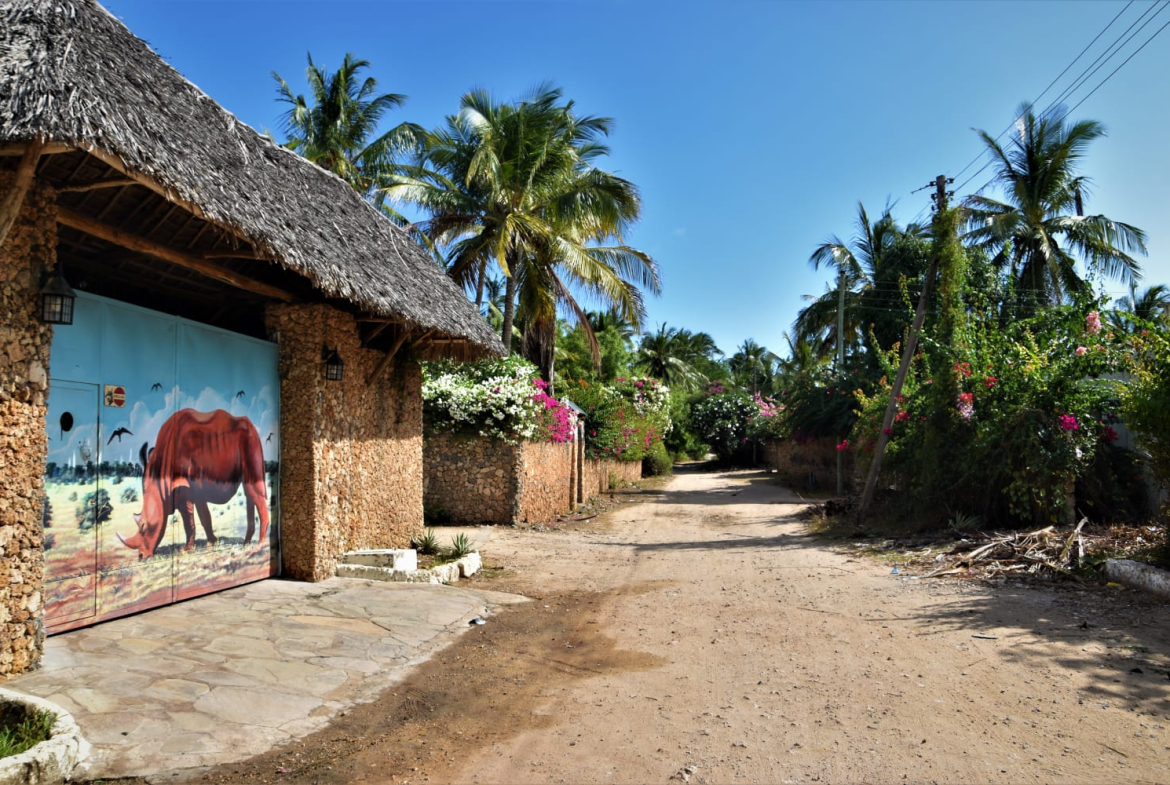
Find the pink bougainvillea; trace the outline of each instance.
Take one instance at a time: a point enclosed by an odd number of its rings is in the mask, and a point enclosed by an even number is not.
[[[1067,431],[1074,431],[1079,428],[1079,424],[1075,416],[1070,414],[1065,414],[1060,416],[1058,421],[1061,428]]]
[[[1093,334],[1097,334],[1101,331],[1102,325],[1098,311],[1091,311],[1086,318],[1086,328],[1089,333]]]

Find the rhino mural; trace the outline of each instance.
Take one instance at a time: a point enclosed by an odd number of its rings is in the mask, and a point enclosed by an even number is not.
[[[176,510],[182,518],[186,535],[185,550],[192,551],[195,541],[194,517],[197,513],[209,546],[216,543],[209,504],[226,505],[243,485],[247,511],[246,544],[253,539],[257,511],[260,519],[259,542],[265,542],[268,534],[269,516],[263,447],[256,429],[248,418],[234,416],[221,409],[209,412],[182,409],[169,417],[161,426],[153,450],[143,443],[140,455],[144,467],[142,512],[133,516],[139,530],[129,537],[118,536],[124,545],[139,552],[139,560],[153,556],[165,533],[168,520]]]

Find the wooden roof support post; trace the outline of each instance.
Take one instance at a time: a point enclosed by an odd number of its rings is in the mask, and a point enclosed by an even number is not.
[[[409,331],[404,330],[367,378],[366,383],[368,385],[372,384],[389,365],[398,351],[405,342],[409,336]]]
[[[113,227],[62,206],[58,206],[58,222],[64,225],[127,249],[159,258],[181,267],[194,271],[221,282],[260,295],[289,303],[295,299],[294,295],[282,289],[247,277],[213,263],[201,257],[182,252]]]
[[[37,139],[27,145],[16,170],[16,176],[8,192],[0,203],[0,245],[4,242],[18,217],[26,195],[33,181],[37,164],[44,145]]]

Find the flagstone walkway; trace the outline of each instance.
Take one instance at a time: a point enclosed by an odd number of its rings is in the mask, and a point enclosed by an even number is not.
[[[409,667],[452,641],[474,616],[489,614],[494,607],[525,601],[520,596],[446,586],[377,583],[337,578],[314,584],[277,580],[264,581],[49,638],[42,669],[8,682],[5,687],[51,700],[71,712],[94,750],[86,778],[164,775],[171,782],[175,771],[195,772],[204,767],[241,760],[319,729],[344,708],[372,698],[405,676]]]

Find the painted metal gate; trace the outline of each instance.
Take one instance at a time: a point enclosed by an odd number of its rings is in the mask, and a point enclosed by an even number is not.
[[[48,450],[45,478],[45,621],[51,634],[267,577],[278,573],[279,392],[276,345],[99,297],[81,294],[76,301],[74,324],[54,330],[47,420]]]

